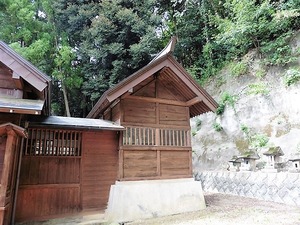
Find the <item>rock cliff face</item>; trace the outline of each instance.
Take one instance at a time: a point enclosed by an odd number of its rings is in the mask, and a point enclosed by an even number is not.
[[[224,103],[225,106],[224,111],[220,116],[215,113],[208,113],[191,119],[192,131],[193,159],[194,168],[195,172],[199,171],[227,169],[229,160],[235,155],[241,155],[250,149],[256,151],[261,158],[258,161],[258,165],[263,166],[267,160],[263,153],[270,147],[279,145],[284,153],[282,160],[285,164],[295,154],[300,152],[300,79],[300,57],[295,61],[283,67],[275,66],[263,66],[262,60],[254,49],[246,55],[241,61],[248,67],[247,72],[237,76],[233,76],[230,67],[224,68],[219,75],[209,81],[204,87],[219,103]],[[290,44],[293,51],[300,53],[300,32],[292,40]],[[287,82],[290,82],[288,87]]]

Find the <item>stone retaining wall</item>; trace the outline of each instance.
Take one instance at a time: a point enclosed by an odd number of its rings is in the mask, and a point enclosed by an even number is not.
[[[270,201],[292,205],[300,206],[300,173],[290,173],[286,172],[276,173],[250,172],[243,171],[237,172],[226,172],[228,171],[221,172],[217,172],[207,171],[196,174],[196,180],[201,181],[202,185],[203,191],[230,194]]]

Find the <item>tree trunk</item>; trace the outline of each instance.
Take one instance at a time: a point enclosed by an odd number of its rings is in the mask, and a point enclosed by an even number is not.
[[[66,88],[63,82],[62,83],[62,90],[64,98],[65,109],[66,115],[67,117],[71,117],[70,112],[70,110],[68,100]]]

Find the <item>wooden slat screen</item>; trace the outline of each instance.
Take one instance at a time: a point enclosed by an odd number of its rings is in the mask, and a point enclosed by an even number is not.
[[[160,145],[163,146],[188,146],[187,136],[189,131],[183,130],[165,129],[160,129]]]
[[[28,139],[27,139],[24,151],[24,155],[33,156],[81,156],[81,143],[82,133],[79,131],[63,130],[45,129],[33,128],[29,128],[28,131]]]
[[[163,129],[159,128],[139,127],[135,127],[127,126],[123,134],[123,145],[128,145],[151,146],[170,146],[189,147],[190,145],[189,138],[190,130],[178,129]]]
[[[123,144],[126,145],[156,145],[155,140],[155,128],[141,127],[126,127],[126,129],[123,133]]]

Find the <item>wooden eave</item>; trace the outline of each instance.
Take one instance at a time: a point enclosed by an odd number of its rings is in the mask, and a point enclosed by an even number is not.
[[[124,130],[124,127],[116,123],[110,121],[98,119],[80,118],[71,117],[53,116],[41,116],[39,117],[29,117],[28,122],[30,127],[49,128],[61,129],[84,130],[110,130],[115,131]]]
[[[40,71],[30,63],[19,55],[6,44],[4,42],[0,41],[0,61],[11,70],[12,70],[13,78],[17,80],[21,80],[20,79],[20,76],[34,87],[41,92],[48,86],[51,80],[49,77]],[[17,81],[15,82],[19,83],[19,85],[21,84]]]
[[[10,123],[4,123],[6,124],[1,124],[0,127],[0,136],[1,136],[8,133],[11,129],[12,130],[17,134],[22,137],[23,137],[27,138],[27,134],[25,129],[14,124]]]
[[[211,96],[201,87],[196,83],[193,79],[175,59],[170,53],[169,53],[151,62],[147,65],[130,76],[118,84],[114,87],[105,92],[98,101],[90,112],[87,117],[92,118],[96,118],[104,112],[110,105],[114,101],[126,93],[131,91],[134,87],[156,73],[165,73],[164,76],[171,80],[176,79],[179,81],[174,83],[178,91],[179,91],[186,96],[187,100],[185,104],[190,107],[190,115],[191,117],[210,111],[215,111],[217,107],[217,104]]]
[[[40,115],[43,109],[45,101],[43,100],[22,99],[12,98],[8,98],[2,97],[0,100],[0,112],[11,113],[23,114],[27,114]]]

